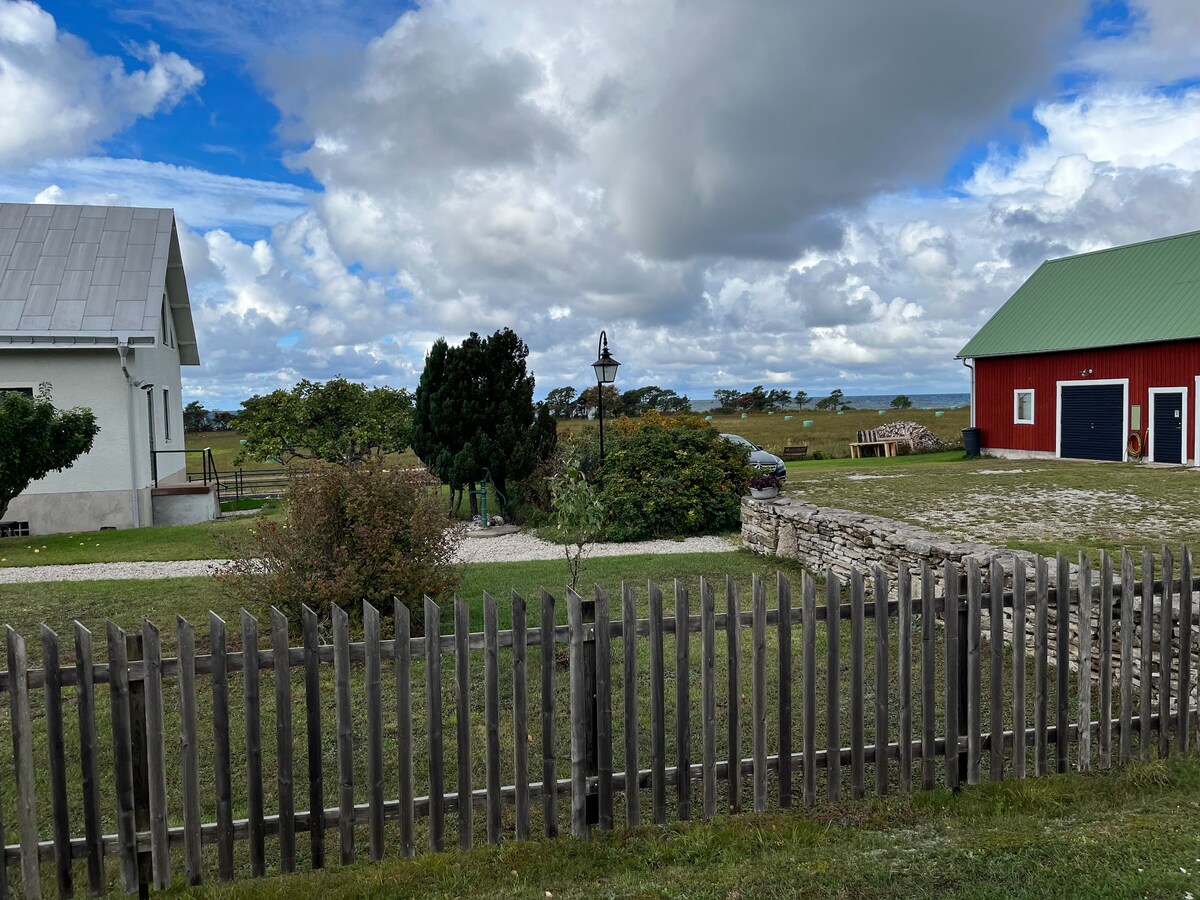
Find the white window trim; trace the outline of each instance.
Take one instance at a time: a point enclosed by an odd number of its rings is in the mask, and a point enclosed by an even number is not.
[[[1055,408],[1056,430],[1056,441],[1055,454],[1056,458],[1062,458],[1061,449],[1062,415],[1062,387],[1114,384],[1123,385],[1123,425],[1122,432],[1124,436],[1122,450],[1122,461],[1128,462],[1129,406],[1129,378],[1123,379],[1089,379],[1060,381],[1056,382],[1056,404]]]
[[[172,437],[171,425],[170,390],[167,386],[162,388],[163,418],[164,443],[171,443]]]
[[[1013,420],[1014,424],[1032,425],[1035,424],[1036,412],[1036,395],[1034,389],[1014,389],[1013,396]],[[1030,416],[1027,420],[1020,417],[1020,394],[1030,394]]]
[[[1155,401],[1157,394],[1182,394],[1181,412],[1182,421],[1181,426],[1181,457],[1179,464],[1186,465],[1188,458],[1187,438],[1188,434],[1188,389],[1184,387],[1148,388],[1147,438],[1145,452],[1145,459],[1154,461],[1154,446],[1155,442],[1154,423]]]

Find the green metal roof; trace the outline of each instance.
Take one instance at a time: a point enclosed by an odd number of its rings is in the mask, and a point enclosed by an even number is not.
[[[1193,232],[1044,262],[959,353],[959,358],[1021,354],[1200,338],[1200,232]]]

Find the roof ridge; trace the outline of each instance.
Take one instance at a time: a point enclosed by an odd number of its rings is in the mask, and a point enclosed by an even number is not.
[[[1043,264],[1062,262],[1105,253],[1133,248],[1183,238],[1200,236],[1200,229],[1193,231],[1144,240],[1120,245],[1053,258],[1044,259]]]

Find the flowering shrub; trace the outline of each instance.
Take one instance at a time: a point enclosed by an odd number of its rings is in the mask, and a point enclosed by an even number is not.
[[[217,576],[226,589],[245,601],[273,604],[296,622],[305,603],[326,619],[333,604],[344,608],[354,617],[361,613],[361,600],[370,601],[386,617],[390,616],[393,595],[409,606],[413,623],[422,623],[423,595],[436,596],[456,588],[461,576],[452,559],[462,530],[451,521],[437,491],[422,473],[384,467],[376,461],[351,465],[316,465],[291,475],[291,484],[281,519],[264,519],[249,542],[233,549],[233,561]]]

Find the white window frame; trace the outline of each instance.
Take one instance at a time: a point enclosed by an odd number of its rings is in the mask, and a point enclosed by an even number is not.
[[[1180,394],[1182,398],[1181,409],[1181,454],[1180,465],[1186,465],[1188,458],[1187,438],[1188,434],[1188,387],[1183,387],[1148,388],[1148,395],[1147,438],[1145,452],[1145,458],[1150,461],[1154,460],[1155,435],[1154,430],[1154,419],[1156,395],[1161,394]]]
[[[164,443],[170,443],[172,439],[171,424],[170,389],[167,387],[162,387],[163,421]]]
[[[1123,437],[1121,456],[1122,461],[1128,462],[1128,442],[1130,409],[1129,404],[1129,378],[1120,379],[1096,379],[1068,380],[1056,382],[1056,400],[1055,411],[1056,437],[1055,458],[1062,458],[1061,448],[1062,428],[1062,387],[1116,384],[1123,386],[1123,426],[1122,431]]]
[[[1036,397],[1035,389],[1014,389],[1013,396],[1013,420],[1014,424],[1031,425],[1035,424],[1036,412],[1036,407],[1035,403]],[[1029,394],[1030,398],[1030,416],[1027,420],[1020,417],[1020,396],[1023,394]]]

